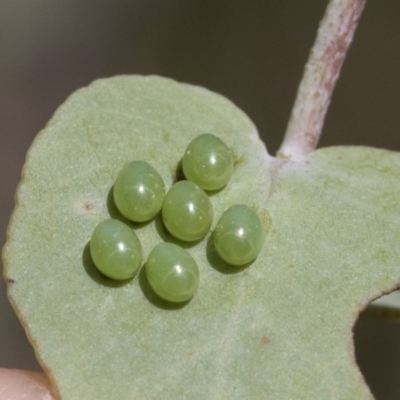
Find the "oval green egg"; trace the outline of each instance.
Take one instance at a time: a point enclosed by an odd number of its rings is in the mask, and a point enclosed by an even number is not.
[[[208,232],[211,226],[213,217],[213,210],[211,202],[209,198],[203,189],[191,182],[187,181],[180,181],[171,188],[165,197],[162,209],[162,216],[166,229],[175,237],[184,241],[194,241],[202,239]]]
[[[233,158],[230,150],[224,142],[213,134],[202,134],[191,141],[184,154],[182,161],[182,166],[185,177],[205,190],[211,191],[219,189],[225,186],[231,178],[234,167]]]
[[[121,214],[130,220],[137,222],[144,222],[150,220],[160,211],[164,199],[165,189],[164,183],[159,173],[150,165],[144,161],[134,161],[123,168],[119,174],[115,182],[113,192],[116,205]]]
[[[125,224],[115,219],[108,219],[99,223],[94,230],[90,243],[90,252],[94,263],[101,273],[110,278],[118,280],[124,280],[133,277],[141,265],[142,257],[142,251],[140,242],[135,232]]]
[[[148,281],[153,290],[162,298],[168,301],[175,302],[183,302],[192,298],[198,288],[199,280],[199,269],[193,257],[184,249],[172,243],[163,242],[159,244],[150,252],[145,268]]]
[[[262,249],[266,236],[266,230],[262,221],[258,214],[246,205],[236,205],[231,207],[223,213],[217,224],[214,234],[214,244],[217,252],[222,259],[229,264],[237,266],[247,264],[256,258]]]

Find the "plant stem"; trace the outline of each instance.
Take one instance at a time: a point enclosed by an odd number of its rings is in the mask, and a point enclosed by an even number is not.
[[[321,132],[324,120],[337,79],[347,52],[352,41],[359,19],[364,7],[366,0],[330,0],[327,9],[319,27],[316,39],[307,62],[288,124],[284,139],[277,156],[281,158],[288,158],[296,161],[300,161],[316,148]]]

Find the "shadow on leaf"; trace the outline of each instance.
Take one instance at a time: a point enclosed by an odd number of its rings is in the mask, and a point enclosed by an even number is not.
[[[177,165],[173,174],[173,175],[172,179],[173,185],[178,182],[181,181],[186,180],[185,176],[183,172],[182,162],[182,158],[177,164]]]

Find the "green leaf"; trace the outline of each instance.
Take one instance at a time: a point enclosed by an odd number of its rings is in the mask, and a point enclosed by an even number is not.
[[[400,284],[400,155],[392,152],[359,147],[328,148],[316,151],[303,164],[276,159],[268,155],[250,120],[228,100],[206,90],[157,77],[124,76],[96,82],[72,95],[38,136],[28,154],[3,255],[9,296],[35,348],[40,361],[63,399],[261,399],[370,399],[371,395],[355,363],[353,351],[352,328],[360,310],[372,300]],[[115,178],[125,163],[138,159],[146,160],[159,171],[168,189],[174,183],[179,162],[188,143],[201,133],[212,133],[226,142],[236,153],[235,171],[227,187],[211,196],[214,209],[214,227],[220,215],[231,205],[244,203],[271,217],[272,226],[258,260],[246,268],[229,268],[216,255],[210,235],[199,243],[185,245],[200,267],[200,287],[192,301],[180,307],[160,300],[151,291],[142,270],[132,281],[115,284],[97,274],[89,255],[87,243],[96,224],[109,216],[118,217],[110,193]],[[158,218],[153,222],[134,226],[143,247],[144,259],[160,241],[173,241]]]

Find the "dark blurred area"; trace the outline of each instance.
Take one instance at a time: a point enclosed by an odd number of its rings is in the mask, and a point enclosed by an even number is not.
[[[271,154],[275,153],[282,139],[299,81],[327,1],[301,0],[269,1],[201,0],[121,0],[107,1],[1,0],[0,8],[0,248],[4,242],[7,223],[13,207],[13,198],[26,152],[37,132],[45,125],[55,110],[72,92],[98,78],[122,74],[156,74],[207,87],[228,97],[247,113],[255,123]],[[396,0],[368,2],[333,98],[324,129],[320,146],[349,144],[373,146],[399,151],[400,101],[400,2]],[[400,399],[399,369],[400,365],[400,324],[365,317],[361,317],[355,329],[355,339],[358,361],[377,399]],[[6,298],[4,282],[0,280],[0,367],[39,369],[32,350],[19,323]]]

